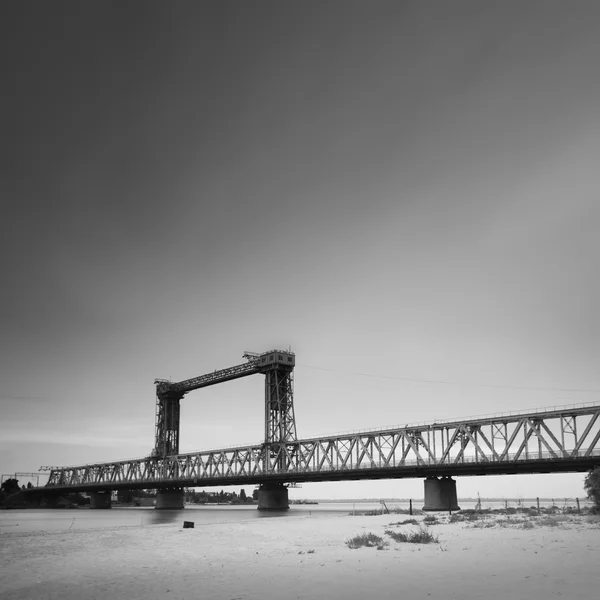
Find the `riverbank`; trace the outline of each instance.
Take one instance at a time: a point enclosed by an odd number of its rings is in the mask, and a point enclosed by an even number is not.
[[[288,598],[304,599],[405,598],[515,599],[544,600],[556,597],[585,600],[595,597],[600,586],[600,519],[592,516],[564,515],[549,516],[491,515],[473,517],[440,515],[428,528],[440,542],[426,545],[395,542],[386,531],[410,533],[422,527],[427,516],[414,516],[415,523],[397,524],[412,518],[407,515],[343,516],[316,518],[310,516],[261,519],[236,523],[206,524],[183,530],[182,523],[161,525],[57,532],[3,533],[0,537],[0,594],[4,600],[41,599],[89,600],[121,598],[151,600],[159,598],[261,600]],[[384,539],[381,551],[372,546],[351,550],[345,541],[361,533],[372,533]]]

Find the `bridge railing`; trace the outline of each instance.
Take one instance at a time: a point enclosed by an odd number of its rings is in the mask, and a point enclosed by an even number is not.
[[[526,462],[547,462],[565,459],[588,459],[592,457],[600,457],[600,449],[594,449],[590,451],[586,448],[576,452],[572,452],[565,456],[558,456],[550,452],[530,452],[529,455],[513,453],[503,458],[491,456],[483,460],[478,457],[470,455],[464,456],[459,460],[451,459],[437,461],[430,458],[412,459],[403,461],[391,459],[386,465],[383,461],[372,461],[358,465],[340,466],[323,465],[319,467],[296,467],[276,472],[301,473],[308,472],[369,470],[387,468],[424,466],[454,467],[464,464],[478,464],[483,466],[487,464],[500,464]]]
[[[550,406],[551,407],[525,409],[513,411],[497,413],[490,413],[473,416],[463,417],[458,417],[406,423],[403,425],[397,425],[389,427],[382,427],[366,428],[342,431],[327,435],[321,434],[309,437],[309,439],[340,437],[365,433],[428,427],[436,427],[463,422],[466,423],[470,422],[494,419],[500,420],[529,415],[541,414],[551,412],[566,412],[579,409],[594,408],[598,408],[598,402],[587,402],[581,403]]]
[[[320,440],[327,440],[337,438],[347,438],[351,436],[359,436],[363,434],[373,434],[422,428],[436,429],[448,425],[455,425],[461,423],[467,424],[484,420],[496,419],[500,422],[507,419],[521,417],[525,415],[540,415],[545,413],[549,419],[556,418],[546,414],[551,412],[562,413],[567,413],[571,410],[598,409],[598,403],[588,403],[568,404],[542,408],[536,408],[500,413],[492,413],[464,418],[438,419],[434,421],[427,421],[415,422],[384,428],[366,428],[358,429],[320,436],[313,436],[299,440],[294,443],[312,442]],[[228,446],[217,448],[195,450],[184,453],[186,456],[212,453],[227,452],[244,449],[255,449],[264,447],[264,440],[247,444],[238,444],[234,447]],[[139,462],[158,458],[151,455],[147,456],[123,459],[111,462],[110,464]],[[89,467],[107,463],[89,463],[85,465],[75,465],[60,467],[60,469],[79,469],[84,466]],[[39,470],[51,470],[47,468]]]

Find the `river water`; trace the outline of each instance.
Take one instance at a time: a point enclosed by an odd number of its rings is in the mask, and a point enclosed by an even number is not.
[[[320,518],[383,510],[383,505],[377,501],[368,502],[321,502],[315,505],[309,504],[301,504],[291,505],[288,511],[258,511],[255,505],[188,505],[182,510],[156,510],[152,507],[120,507],[116,506],[109,510],[91,510],[85,507],[77,509],[32,509],[0,510],[0,534],[9,533],[47,531],[60,531],[120,527],[144,527],[160,524],[181,523],[185,520],[192,521],[197,525],[238,522],[264,518],[301,517]],[[491,501],[482,500],[482,508],[504,509],[508,501],[508,507],[524,507],[535,506],[536,500]],[[566,506],[576,507],[576,502],[573,498],[552,501],[540,500],[540,506],[547,507],[554,505],[562,509]],[[385,503],[389,510],[400,509],[408,510],[409,501],[389,501]],[[475,508],[476,500],[459,500],[459,504],[462,509]],[[415,509],[422,508],[422,500],[416,500],[412,503]],[[582,508],[589,505],[588,501],[580,500]]]

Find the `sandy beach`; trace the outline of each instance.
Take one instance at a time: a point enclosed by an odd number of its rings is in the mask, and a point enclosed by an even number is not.
[[[329,518],[285,517],[232,524],[213,524],[183,530],[182,524],[41,533],[6,533],[1,536],[0,596],[5,600],[40,599],[195,599],[258,600],[282,598],[306,599],[325,598],[462,598],[544,599],[557,597],[586,600],[595,599],[600,588],[600,520],[586,516],[529,517],[524,527],[523,517],[491,516],[474,521],[450,522],[447,515],[438,517],[441,522],[428,526],[440,543],[424,544],[396,543],[384,531],[409,532],[420,529],[415,524],[396,525],[409,517],[395,514],[372,516],[338,516]],[[370,546],[351,550],[345,543],[350,537],[369,531],[389,541],[382,550]]]

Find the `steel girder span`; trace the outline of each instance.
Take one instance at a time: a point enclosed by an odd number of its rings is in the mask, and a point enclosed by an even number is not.
[[[459,420],[293,441],[268,448],[264,445],[232,448],[202,452],[55,469],[51,471],[47,487],[87,491],[106,489],[158,488],[178,486],[202,486],[370,479],[530,473],[583,472],[600,465],[600,405],[586,406],[581,406],[467,420]]]

